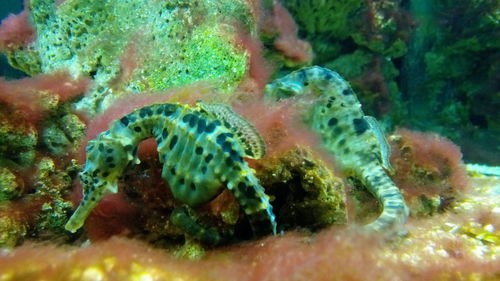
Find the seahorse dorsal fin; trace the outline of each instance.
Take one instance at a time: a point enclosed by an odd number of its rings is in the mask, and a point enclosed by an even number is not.
[[[376,138],[379,145],[380,151],[380,155],[379,155],[382,166],[389,172],[392,173],[394,170],[390,163],[389,159],[391,154],[391,149],[382,131],[378,122],[374,117],[370,116],[364,116],[365,121],[368,123],[370,128],[374,134]]]
[[[220,103],[206,103],[199,101],[198,104],[200,108],[210,114],[215,118],[219,119],[224,125],[235,133],[237,139],[244,146],[244,157],[255,159],[262,158],[266,152],[266,147],[264,141],[254,126],[241,116],[235,113],[228,105]]]

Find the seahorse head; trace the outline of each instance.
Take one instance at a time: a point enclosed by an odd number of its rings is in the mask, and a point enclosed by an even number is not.
[[[304,84],[299,81],[291,79],[288,77],[283,77],[285,78],[278,79],[271,83],[266,86],[265,89],[266,97],[274,101],[289,98],[298,95],[302,93],[304,89]]]

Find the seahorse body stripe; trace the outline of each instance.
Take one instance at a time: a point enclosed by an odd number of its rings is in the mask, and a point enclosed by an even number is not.
[[[349,84],[336,72],[316,66],[295,71],[281,78],[266,86],[266,97],[275,100],[292,97],[299,99],[298,104],[309,102],[313,99],[313,104],[304,115],[305,122],[316,132],[320,135],[324,146],[337,158],[344,170],[354,173],[366,186],[382,205],[383,211],[377,219],[365,227],[370,229],[380,230],[401,224],[406,220],[408,213],[406,205],[400,191],[383,169],[380,159],[381,151],[377,137],[366,120],[360,104]]]
[[[190,206],[194,206],[207,202],[220,192],[225,184],[233,193],[247,215],[259,216],[268,222],[276,234],[275,218],[269,200],[253,171],[243,159],[244,149],[234,136],[232,131],[216,119],[202,110],[198,105],[194,107],[180,104],[156,104],[139,109],[113,122],[108,131],[103,132],[95,139],[89,142],[86,148],[87,160],[80,177],[83,187],[83,197],[79,206],[66,225],[67,230],[74,232],[83,225],[84,220],[105,194],[117,192],[117,182],[128,166],[140,162],[137,156],[137,146],[144,139],[154,137],[158,145],[159,159],[163,165],[162,178],[167,181],[175,198],[181,202]]]

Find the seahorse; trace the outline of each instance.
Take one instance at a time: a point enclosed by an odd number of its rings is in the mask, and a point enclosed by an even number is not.
[[[148,106],[136,110],[111,124],[109,130],[101,133],[86,146],[86,163],[79,175],[83,188],[83,197],[78,207],[65,226],[68,231],[74,232],[80,228],[91,211],[106,194],[118,192],[117,183],[129,165],[141,163],[137,156],[138,143],[147,138],[154,137],[158,146],[159,160],[162,164],[162,177],[169,185],[175,199],[191,208],[207,202],[219,194],[224,185],[232,192],[244,211],[248,215],[253,223],[264,223],[268,230],[276,234],[276,222],[268,196],[243,157],[253,158],[260,157],[265,150],[264,143],[255,129],[250,123],[232,111],[228,106],[199,103],[195,106],[181,104],[167,103]],[[192,236],[216,245],[222,238],[215,233],[198,225],[187,213],[186,209],[181,208],[172,212],[171,221]],[[216,116],[223,116],[222,121]]]
[[[265,98],[274,101],[286,98],[296,99],[296,106],[310,106],[303,110],[304,121],[319,135],[325,148],[332,153],[344,171],[357,177],[378,200],[383,209],[378,218],[364,226],[368,229],[378,231],[391,228],[397,230],[407,220],[408,210],[405,201],[399,189],[387,174],[385,169],[390,169],[389,160],[389,148],[377,123],[373,117],[365,116],[358,100],[350,85],[337,73],[325,68],[314,66],[295,71],[267,85],[265,89]]]

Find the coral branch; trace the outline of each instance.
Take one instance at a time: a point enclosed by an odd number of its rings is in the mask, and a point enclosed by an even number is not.
[[[0,101],[4,102],[22,111],[30,121],[37,122],[50,107],[60,102],[64,102],[85,92],[91,82],[87,79],[82,77],[73,80],[67,72],[57,72],[52,74],[43,74],[30,78],[10,81],[0,78]]]
[[[274,1],[273,9],[274,19],[273,18],[274,25],[279,35],[274,44],[275,48],[282,52],[287,57],[299,63],[304,63],[312,61],[313,57],[312,48],[308,42],[298,38],[297,33],[298,29],[292,17],[289,13],[278,1]]]
[[[0,29],[0,51],[9,51],[26,44],[34,40],[35,30],[28,21],[28,11],[24,11],[17,15],[11,14],[1,22]]]

